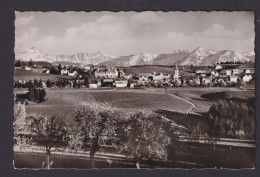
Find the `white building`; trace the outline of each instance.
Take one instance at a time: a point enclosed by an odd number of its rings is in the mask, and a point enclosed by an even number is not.
[[[114,70],[111,71],[110,69],[97,69],[95,72],[95,77],[98,77],[103,78],[101,77],[108,78],[114,78],[118,77],[118,71],[115,67]]]
[[[200,84],[200,79],[194,79],[193,82],[195,84]]]
[[[238,77],[236,76],[230,76],[230,82],[237,83],[238,79]]]
[[[245,82],[249,82],[252,78],[252,76],[250,75],[245,75],[243,78],[244,83]]]
[[[30,67],[26,66],[24,68],[25,70],[30,71],[32,69]]]
[[[69,72],[68,71],[68,76],[76,76],[78,74],[77,71],[75,71],[71,73]]]
[[[245,72],[245,74],[254,74],[254,69],[246,69]]]
[[[117,87],[124,88],[122,87],[127,87],[128,81],[126,80],[118,80],[120,81],[115,81],[115,86]]]
[[[232,71],[233,70],[226,70],[226,75],[229,76],[231,75]]]
[[[98,88],[98,85],[94,83],[90,84],[89,83],[89,88]]]
[[[62,69],[61,71],[61,75],[67,75],[68,74],[68,70],[66,69]]]
[[[220,65],[218,65],[214,68],[217,70],[221,70],[222,68],[222,66]]]
[[[165,79],[164,78],[164,74],[162,73],[153,73],[153,80],[157,81]]]
[[[108,78],[114,78],[118,77],[118,71],[115,67],[114,70],[111,71],[111,69],[108,70],[107,75]]]
[[[212,82],[212,78],[210,77],[206,77],[208,78],[203,78],[203,82],[206,84],[210,84]]]

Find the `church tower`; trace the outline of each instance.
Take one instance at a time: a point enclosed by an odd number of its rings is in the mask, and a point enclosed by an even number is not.
[[[173,78],[174,78],[174,82],[178,80],[180,78],[179,71],[177,65],[176,66],[175,72]]]

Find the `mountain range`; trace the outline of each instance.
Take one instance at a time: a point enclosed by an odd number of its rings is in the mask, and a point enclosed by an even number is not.
[[[230,50],[226,50],[218,51],[204,47],[200,47],[190,52],[186,50],[176,50],[170,53],[160,54],[141,53],[132,55],[124,56],[116,56],[110,55],[100,50],[94,53],[78,53],[70,55],[52,55],[44,54],[41,50],[34,47],[32,47],[28,50],[23,52],[17,52],[15,58],[16,60],[27,61],[31,60],[34,61],[43,61],[53,63],[63,62],[70,63],[92,64],[97,65],[103,65],[111,67],[118,66],[148,65],[207,65],[211,65],[222,62],[246,62],[255,60],[255,52],[247,52],[241,53]]]

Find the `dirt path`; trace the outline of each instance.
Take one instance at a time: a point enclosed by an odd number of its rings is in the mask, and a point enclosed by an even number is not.
[[[185,113],[188,114],[195,109],[196,105],[190,101],[180,96],[176,95],[172,93],[168,93],[167,91],[167,94],[173,97],[178,97],[178,98],[183,100],[184,101],[189,104],[191,104],[191,106],[187,112]]]

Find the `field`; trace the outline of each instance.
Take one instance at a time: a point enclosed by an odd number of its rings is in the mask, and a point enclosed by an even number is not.
[[[96,100],[111,103],[114,108],[123,111],[132,111],[140,109],[144,109],[153,110],[161,109],[171,111],[184,113],[190,109],[191,105],[182,99],[176,96],[170,94],[166,94],[161,92],[149,92],[141,90],[113,90],[115,89],[107,90],[101,90],[79,89],[62,89],[47,89],[47,101],[40,103],[36,103],[30,102],[26,107],[28,113],[43,113],[49,115],[58,115],[67,117],[72,115],[74,109],[79,106],[84,104],[90,101]]]
[[[47,81],[48,79],[52,81],[57,81],[59,79],[68,78],[66,79],[71,79],[74,77],[66,76],[58,75],[42,73],[30,71],[22,70],[14,70],[14,79],[15,81],[22,80],[29,81],[30,79],[32,80],[36,79],[37,80]]]
[[[130,89],[98,89],[100,90],[84,89],[57,88],[55,89],[46,89],[47,95],[47,100],[41,103],[30,102],[26,107],[27,113],[41,113],[50,116],[55,115],[70,119],[73,115],[73,110],[82,105],[94,100],[105,102],[109,102],[115,109],[122,112],[133,111],[140,109],[154,110],[165,115],[166,117],[187,128],[193,128],[198,126],[198,123],[201,127],[202,131],[208,132],[210,128],[208,120],[203,116],[209,109],[212,104],[218,102],[218,99],[211,99],[201,98],[209,94],[214,97],[216,94],[220,100],[222,98],[217,95],[224,92],[224,91],[232,94],[233,97],[245,99],[249,97],[254,97],[254,92],[227,88],[216,88],[212,89],[208,88],[172,88],[167,90],[167,92],[163,89],[158,89],[155,91],[150,91]],[[22,93],[26,93],[26,89],[15,89],[15,91],[18,95]]]
[[[229,93],[233,96],[232,97],[244,99],[255,97],[255,93],[254,90],[243,90],[235,88],[223,88],[225,87],[220,88],[216,87],[217,88],[178,88],[168,89],[168,92],[171,93],[175,94],[181,97],[186,99],[195,104],[196,107],[195,107],[191,113],[202,113],[207,112],[212,104],[224,99],[223,97],[219,97],[218,93],[222,93],[225,92]],[[212,95],[208,98],[205,96],[208,94]]]

